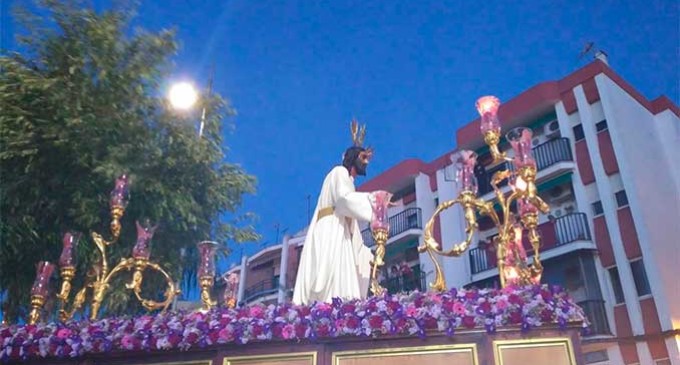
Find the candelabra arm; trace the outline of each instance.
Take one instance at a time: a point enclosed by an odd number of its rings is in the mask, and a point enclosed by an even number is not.
[[[380,267],[384,265],[385,246],[388,238],[388,229],[374,229],[372,232],[374,240],[377,246],[375,255],[372,264],[371,279],[370,290],[373,295],[381,295],[385,292],[385,288],[380,285],[378,278],[378,271]]]
[[[201,290],[200,295],[204,310],[210,310],[216,306],[217,302],[211,298],[210,291],[214,284],[214,280],[213,276],[207,275],[199,278],[199,283]]]
[[[447,257],[457,257],[462,255],[469,247],[478,228],[476,220],[476,212],[479,206],[485,207],[484,202],[478,200],[472,191],[463,191],[457,199],[444,202],[439,205],[431,218],[427,222],[423,236],[423,245],[417,248],[420,253],[427,251],[433,262],[435,267],[435,281],[429,285],[435,290],[440,291],[446,290],[446,284],[441,266],[434,254]],[[450,250],[444,251],[440,250],[440,245],[433,236],[433,231],[435,219],[441,212],[454,206],[456,204],[460,204],[464,211],[466,223],[466,238],[464,241],[454,245]]]

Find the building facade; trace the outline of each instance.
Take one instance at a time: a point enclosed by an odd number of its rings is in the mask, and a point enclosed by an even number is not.
[[[560,80],[538,84],[501,105],[499,115],[504,132],[519,126],[531,128],[534,135],[532,143],[538,170],[537,183],[539,194],[551,207],[551,212],[540,217],[541,255],[544,267],[543,282],[564,286],[587,313],[592,324],[592,331],[584,340],[587,364],[680,364],[680,268],[680,163],[673,163],[673,157],[680,155],[680,109],[665,97],[649,101],[612,70],[603,59],[595,61]],[[428,255],[418,253],[424,225],[440,202],[455,199],[459,193],[451,157],[463,149],[477,151],[479,164],[476,172],[479,188],[478,196],[490,201],[495,197],[488,181],[494,172],[511,167],[507,163],[493,164],[480,132],[480,120],[475,120],[457,130],[457,148],[430,162],[413,159],[405,160],[360,186],[361,191],[389,190],[400,204],[391,211],[391,229],[382,281],[389,291],[423,289],[434,279],[434,267]],[[272,302],[288,300],[292,292],[299,255],[304,239],[304,231],[249,258],[233,269],[243,276],[238,298],[244,302]],[[480,217],[478,231],[470,249],[462,257],[442,259],[447,285],[454,287],[499,285],[496,255],[489,243],[498,232],[490,220]],[[456,207],[443,212],[434,222],[434,236],[445,250],[464,240],[465,224],[461,210]],[[362,231],[366,245],[374,245],[369,230]],[[501,149],[511,153],[509,146],[501,144]]]

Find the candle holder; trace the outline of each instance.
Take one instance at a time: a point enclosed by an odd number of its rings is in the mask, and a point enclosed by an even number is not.
[[[237,295],[240,278],[238,273],[230,273],[226,280],[226,285],[223,298],[224,298],[224,302],[226,307],[231,309],[235,307],[237,303]]]
[[[493,204],[477,197],[477,185],[472,172],[477,159],[475,152],[463,150],[458,153],[458,174],[457,179],[462,191],[457,198],[440,204],[425,226],[423,244],[418,248],[419,252],[427,252],[434,263],[436,275],[431,287],[439,292],[447,289],[442,269],[434,254],[449,257],[459,257],[470,247],[474,234],[478,231],[477,214],[489,216],[497,227],[499,233],[493,240],[492,244],[496,246],[497,262],[501,286],[514,285],[525,285],[539,282],[543,271],[539,253],[540,237],[537,230],[538,222],[538,212],[549,213],[549,207],[538,195],[535,183],[537,170],[531,147],[532,130],[525,128],[514,128],[506,136],[512,147],[515,157],[510,159],[497,148],[500,141],[500,123],[497,115],[500,103],[496,97],[486,96],[479,99],[476,104],[481,120],[481,131],[494,161],[512,161],[514,172],[507,170],[497,171],[492,177],[490,183],[495,193],[496,199],[501,208],[502,216],[497,213]],[[463,208],[466,225],[466,239],[447,251],[442,251],[439,244],[433,236],[434,223],[437,216],[443,211],[457,204]],[[529,265],[522,242],[522,228],[526,229],[533,249],[533,263]],[[511,191],[507,196],[497,186],[505,179],[509,180]],[[510,210],[513,202],[517,202],[518,210],[516,214]]]
[[[54,266],[52,263],[45,261],[38,262],[37,269],[36,278],[31,289],[31,300],[30,304],[31,308],[28,318],[28,324],[34,324],[38,322],[41,316],[42,308],[49,293],[49,281],[54,270]]]
[[[370,290],[373,295],[381,295],[386,291],[380,284],[378,278],[378,274],[380,267],[384,266],[385,245],[388,239],[390,226],[389,221],[388,208],[393,194],[385,191],[378,191],[371,194],[370,199],[373,214],[370,224],[370,228],[377,247],[372,265]]]
[[[87,299],[87,295],[90,290],[92,294],[90,304],[90,319],[96,319],[100,308],[109,289],[112,278],[125,271],[133,271],[133,276],[131,282],[126,284],[126,288],[132,290],[136,297],[147,310],[161,309],[166,310],[176,295],[180,293],[170,275],[158,264],[149,260],[150,252],[150,242],[156,228],[149,225],[142,226],[137,222],[138,236],[132,257],[121,259],[110,271],[107,256],[107,248],[118,241],[121,230],[120,220],[123,216],[129,200],[129,183],[127,175],[123,175],[116,179],[115,186],[110,195],[109,205],[112,219],[110,226],[112,240],[105,240],[102,235],[92,231],[91,237],[99,252],[98,258],[93,264],[91,268],[92,275],[87,278],[84,286],[78,290],[72,301],[69,303],[72,287],[71,283],[76,274],[74,255],[81,234],[69,232],[63,236],[63,249],[59,260],[61,281],[61,291],[55,296],[58,300],[58,318],[62,321],[66,321],[72,318],[76,312],[84,306]],[[165,293],[165,299],[161,302],[142,298],[141,287],[144,270],[152,270],[161,274],[165,279],[167,286]],[[33,309],[29,317],[29,321],[37,321],[40,317],[34,309],[43,305],[47,293],[32,293],[31,305]],[[39,272],[36,282],[46,274]]]
[[[199,250],[200,259],[198,273],[201,300],[203,305],[203,310],[209,310],[216,306],[217,302],[211,298],[210,292],[214,284],[214,278],[216,269],[215,266],[215,255],[219,246],[218,243],[211,241],[203,241],[197,244],[198,252]]]

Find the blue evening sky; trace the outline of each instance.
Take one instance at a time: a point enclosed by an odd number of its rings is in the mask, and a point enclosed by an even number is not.
[[[505,101],[539,82],[561,78],[592,60],[577,58],[586,41],[608,52],[611,66],[649,99],[664,94],[679,103],[679,3],[674,0],[618,1],[403,1],[362,1],[142,0],[136,24],[152,30],[176,26],[181,44],[173,79],[191,79],[205,87],[211,65],[215,64],[215,90],[231,100],[239,115],[232,119],[236,129],[226,136],[230,159],[258,177],[258,193],[247,198],[244,210],[254,211],[260,218],[257,227],[269,244],[276,240],[276,225],[292,234],[307,225],[307,195],[311,195],[313,209],[323,177],[339,160],[351,141],[347,126],[352,116],[368,124],[367,142],[377,150],[369,169],[369,178],[406,158],[417,157],[427,162],[455,148],[454,130],[477,117],[473,102],[481,95],[494,94]],[[11,18],[2,15],[4,48],[13,48],[7,32],[12,29]],[[246,245],[246,254],[258,251],[262,244]],[[103,7],[107,0],[93,0],[97,7]],[[229,261],[238,261],[239,248]],[[7,10],[8,0],[1,0]]]

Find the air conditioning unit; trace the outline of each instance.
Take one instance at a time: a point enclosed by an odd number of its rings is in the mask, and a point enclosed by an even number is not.
[[[540,138],[534,138],[532,141],[532,147],[534,147],[541,143]]]
[[[562,214],[562,209],[556,209],[552,211],[552,215],[557,218],[561,217],[563,213]]]
[[[576,211],[576,209],[575,205],[570,203],[571,204],[566,204],[564,207],[564,213],[566,214],[570,214]]]
[[[557,119],[546,124],[544,128],[544,133],[548,139],[549,138],[558,137],[560,132],[559,129],[559,125]]]

